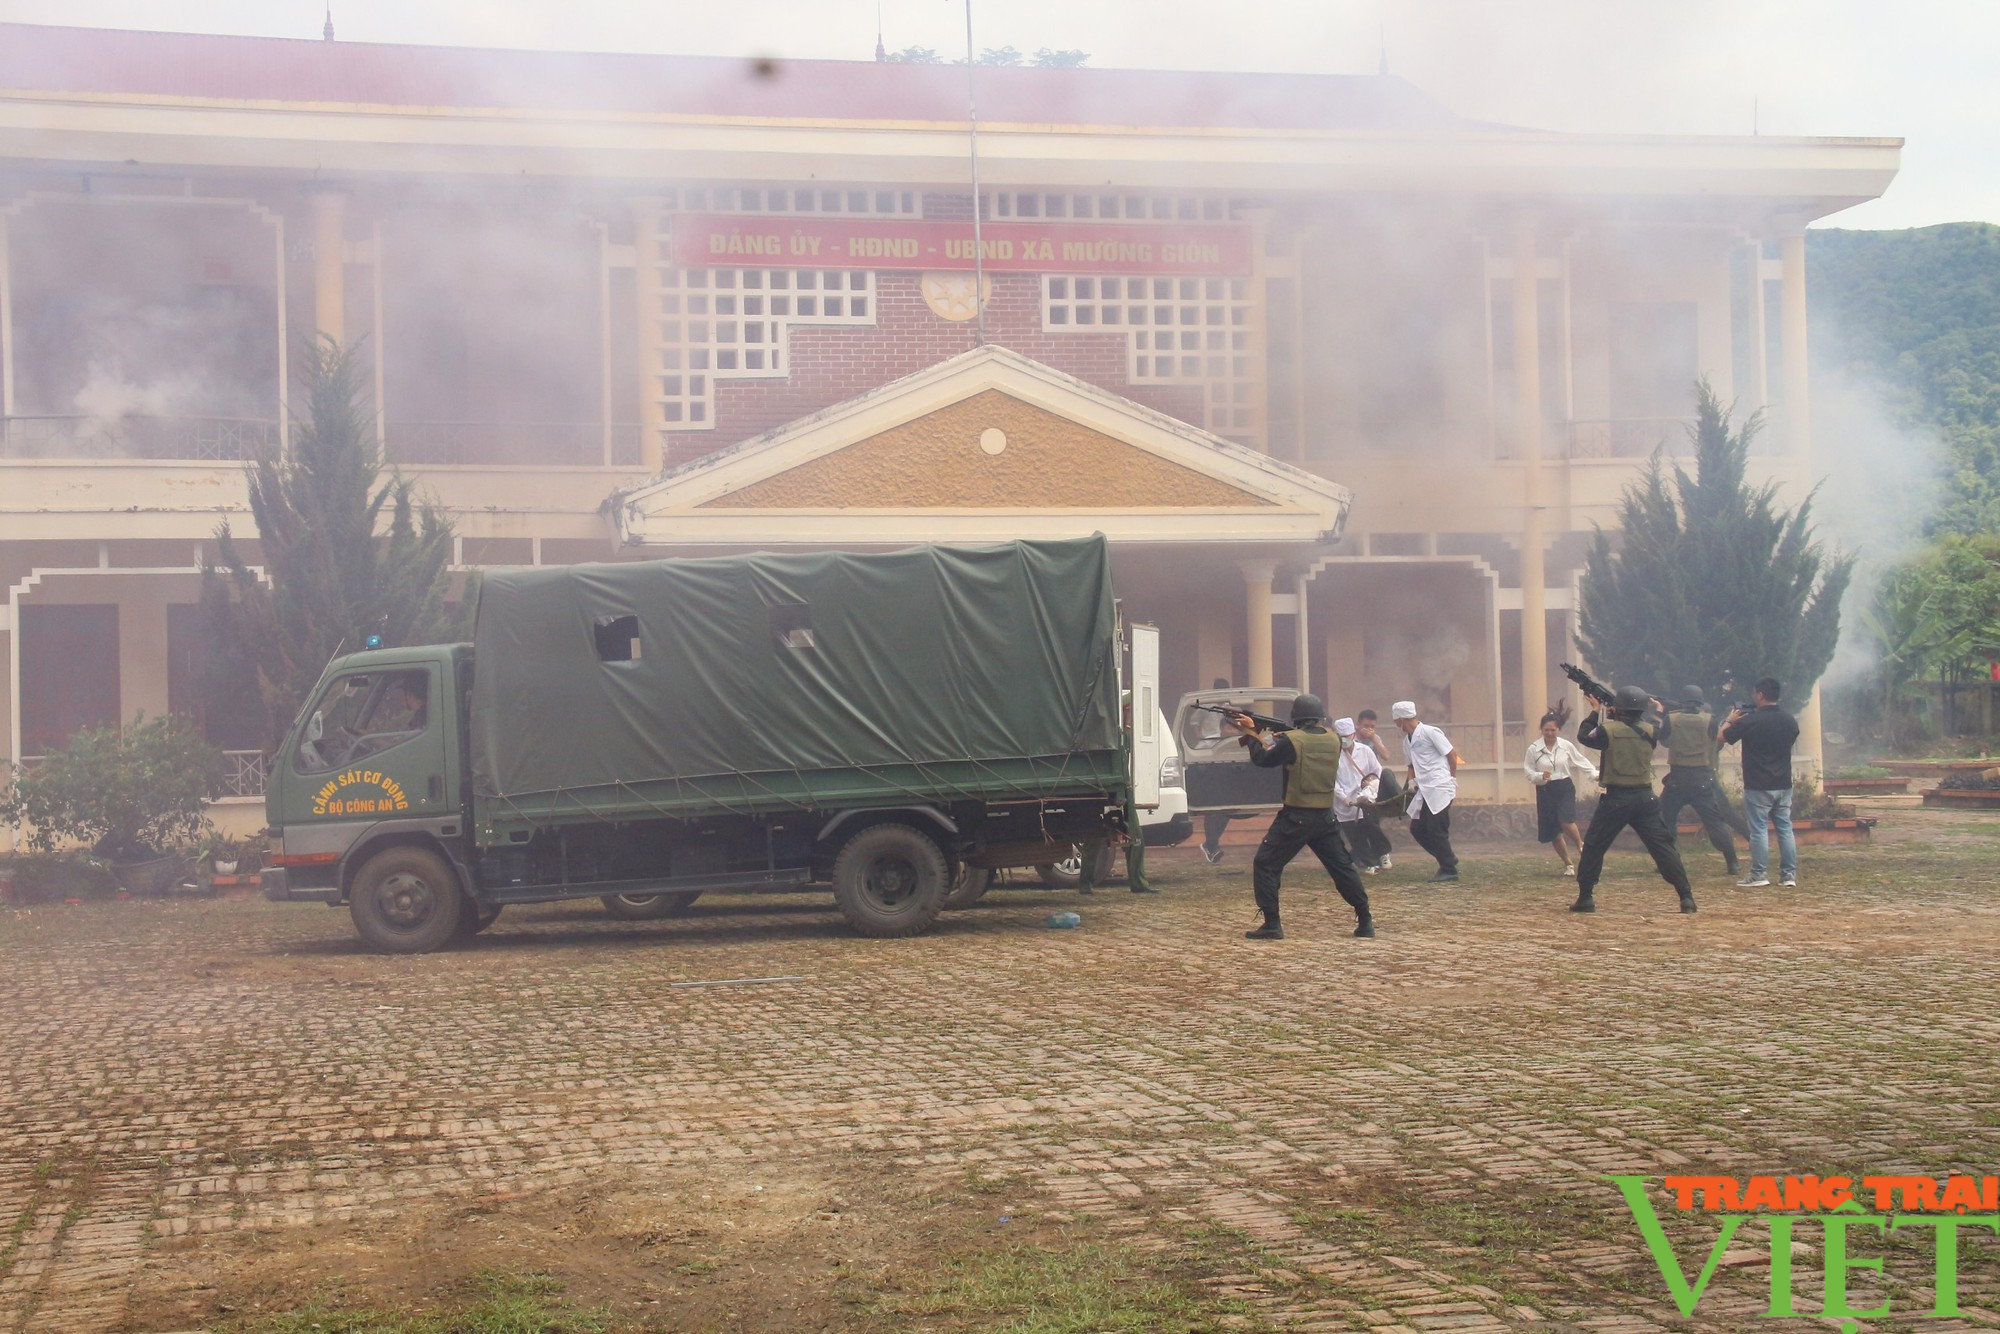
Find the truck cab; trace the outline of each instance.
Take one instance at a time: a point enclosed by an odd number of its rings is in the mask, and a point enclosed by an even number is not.
[[[462,644],[369,651],[336,659],[316,686],[274,761],[266,794],[266,817],[274,839],[266,885],[269,896],[338,903],[346,896],[342,875],[383,847],[410,846],[432,849],[463,871],[460,836],[467,824],[464,703],[471,676],[472,647]]]

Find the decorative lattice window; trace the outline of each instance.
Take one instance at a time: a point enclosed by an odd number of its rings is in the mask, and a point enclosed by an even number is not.
[[[1226,222],[1232,217],[1232,201],[1217,197],[1061,192],[1014,192],[985,194],[986,217],[996,219],[1064,219],[1175,222]]]
[[[713,385],[717,379],[782,377],[788,373],[789,331],[794,325],[869,326],[876,324],[875,275],[866,270],[664,269],[658,298],[661,335],[660,384],[667,426],[678,429],[712,429]]]
[[[1043,328],[1050,332],[1119,332],[1127,338],[1129,383],[1195,385],[1204,389],[1204,425],[1219,436],[1254,442],[1262,430],[1260,386],[1264,375],[1250,279],[1211,277],[1101,277],[1048,275],[1043,278]]]

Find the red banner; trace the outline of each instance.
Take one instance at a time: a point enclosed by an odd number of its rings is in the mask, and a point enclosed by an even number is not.
[[[975,268],[972,222],[825,217],[810,215],[760,217],[682,213],[671,216],[672,262],[680,267],[801,268],[857,268],[877,270],[969,271]],[[1243,224],[1107,224],[1049,221],[982,223],[981,238],[986,272],[1230,276],[1249,275],[1252,270],[1251,230]]]

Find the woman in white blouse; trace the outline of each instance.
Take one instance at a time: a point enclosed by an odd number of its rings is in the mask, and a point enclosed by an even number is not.
[[[1552,843],[1563,864],[1562,875],[1575,875],[1575,856],[1580,852],[1582,840],[1577,822],[1574,772],[1581,771],[1595,779],[1599,771],[1577,744],[1561,736],[1559,715],[1549,712],[1540,720],[1540,736],[1529,744],[1523,769],[1536,787],[1539,842]]]

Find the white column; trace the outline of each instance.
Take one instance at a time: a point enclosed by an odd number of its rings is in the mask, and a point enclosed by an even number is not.
[[[1515,219],[1512,281],[1516,415],[1515,432],[1523,479],[1520,577],[1522,590],[1520,718],[1533,722],[1546,706],[1546,641],[1544,508],[1541,461],[1542,451],[1541,362],[1539,343],[1539,284],[1535,217],[1524,212]]]
[[[664,201],[648,197],[634,202],[636,350],[640,379],[641,466],[651,475],[664,471],[664,435],[666,424],[661,382],[661,340],[659,297],[661,272],[664,262],[658,236],[658,224]]]
[[[345,237],[344,224],[346,195],[337,191],[323,190],[311,194],[314,245],[314,327],[318,333],[344,346],[346,342],[344,295]]]
[[[1252,686],[1274,685],[1272,592],[1271,584],[1275,571],[1275,562],[1239,561],[1238,565],[1245,582],[1245,610],[1247,634],[1247,680],[1238,684]]]
[[[1807,349],[1807,304],[1804,230],[1800,228],[1781,236],[1782,301],[1781,328],[1784,394],[1784,418],[1787,452],[1796,460],[1801,476],[1810,476],[1810,415]],[[1815,776],[1824,771],[1823,744],[1819,690],[1817,685],[1797,714],[1800,730],[1797,757],[1810,765]]]

